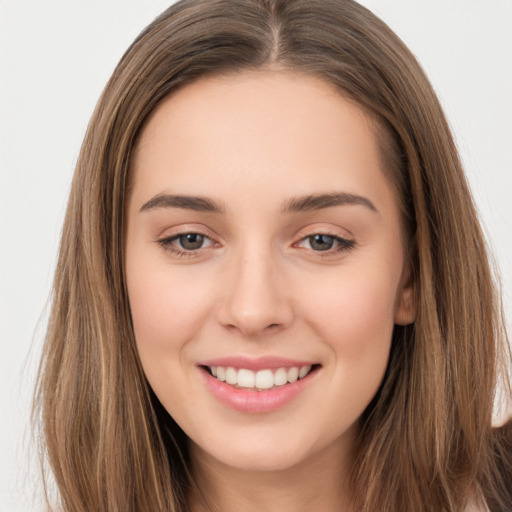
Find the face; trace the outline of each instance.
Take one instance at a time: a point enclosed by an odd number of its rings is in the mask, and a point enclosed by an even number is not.
[[[134,160],[132,193],[129,200],[126,251],[126,278],[136,340],[144,372],[157,397],[192,441],[193,454],[234,468],[258,470],[284,469],[327,454],[338,457],[349,452],[357,432],[358,419],[378,389],[386,369],[394,323],[411,323],[414,315],[400,214],[392,187],[383,172],[372,123],[359,107],[340,96],[330,85],[317,78],[286,72],[255,71],[235,76],[203,79],[176,92],[156,109],[140,136]]]

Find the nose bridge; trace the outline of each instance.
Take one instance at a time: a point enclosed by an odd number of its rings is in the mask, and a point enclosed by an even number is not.
[[[279,265],[276,258],[268,247],[256,246],[256,244],[251,244],[239,249],[234,256],[228,271],[230,273],[228,291],[223,309],[222,323],[227,326],[236,328],[246,335],[254,335],[270,328],[285,327],[290,321],[292,316],[291,305],[286,297],[286,292],[281,285]]]

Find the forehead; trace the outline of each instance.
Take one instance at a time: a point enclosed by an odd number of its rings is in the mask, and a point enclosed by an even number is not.
[[[342,96],[332,85],[317,77],[284,71],[253,71],[245,73],[202,79],[175,92],[153,112],[139,138],[133,163],[133,187],[147,196],[164,191],[197,194],[227,194],[226,184],[237,189],[238,194],[245,193],[254,200],[262,189],[267,200],[275,196],[308,194],[313,189],[324,192],[341,187],[348,193],[360,193],[362,188],[378,197],[388,185],[382,172],[373,122],[358,105]]]

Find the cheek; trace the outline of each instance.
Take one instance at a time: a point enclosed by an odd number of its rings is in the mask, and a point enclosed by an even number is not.
[[[307,317],[314,330],[320,333],[323,342],[327,344],[337,364],[333,367],[336,377],[343,381],[337,384],[366,388],[361,392],[372,394],[378,386],[387,365],[394,323],[394,312],[396,281],[382,273],[362,272],[353,271],[331,284],[329,293],[318,293],[312,297],[308,305],[309,313]]]
[[[315,390],[313,400],[316,405],[315,423],[322,426],[321,440],[332,439],[349,430],[357,421],[379,389],[387,367],[394,323],[394,305],[398,279],[397,272],[387,273],[374,271],[368,272],[366,266],[352,266],[325,279],[310,281],[298,291],[303,298],[301,316],[307,323],[311,338],[319,341],[326,348],[324,369],[326,386]]]
[[[184,367],[190,371],[190,365],[183,366],[184,361],[188,360],[189,348],[198,337],[207,309],[207,302],[210,291],[204,287],[198,285],[196,279],[184,279],[182,274],[171,271],[166,264],[163,269],[156,265],[148,265],[142,270],[129,274],[128,291],[134,331],[138,353],[145,375],[153,390],[167,410],[179,416],[184,413],[183,404],[188,403],[189,408],[194,402],[194,396],[189,396],[188,389],[182,386]]]
[[[386,338],[393,325],[395,296],[393,288],[381,278],[372,279],[371,276],[361,278],[353,274],[342,282],[332,287],[330,293],[316,295],[310,305],[318,311],[318,327],[324,330],[336,340],[336,344],[349,347],[353,345],[354,349],[374,339]]]
[[[145,352],[151,352],[154,358],[155,351],[166,351],[181,347],[193,338],[202,322],[202,318],[205,313],[205,304],[210,293],[207,287],[200,285],[200,276],[196,276],[173,271],[171,267],[161,263],[145,262],[135,268],[127,261],[127,283],[130,306],[136,340],[143,359]]]

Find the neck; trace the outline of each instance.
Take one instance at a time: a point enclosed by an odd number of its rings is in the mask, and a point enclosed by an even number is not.
[[[352,450],[348,451],[338,443],[326,447],[305,460],[289,468],[274,470],[259,470],[230,467],[215,459],[191,442],[192,470],[198,491],[191,495],[191,512],[237,512],[241,510],[245,512],[269,512],[280,511],[309,512],[314,509],[324,512],[348,512],[352,510],[349,505],[350,500],[349,485],[350,472],[353,464]]]

